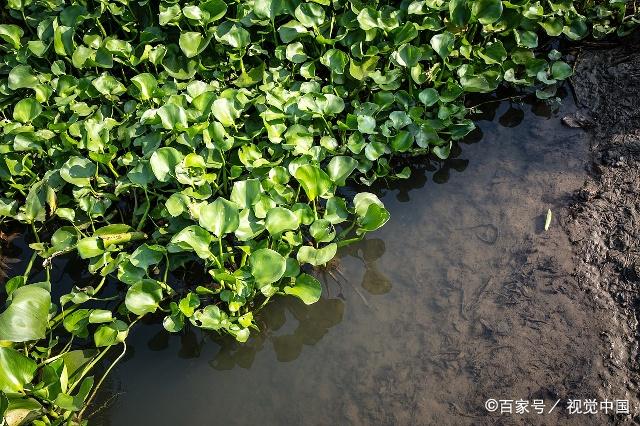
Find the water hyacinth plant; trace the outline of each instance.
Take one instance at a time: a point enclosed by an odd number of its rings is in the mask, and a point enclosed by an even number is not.
[[[310,305],[320,299],[321,287],[312,270],[331,261],[339,247],[383,226],[390,216],[377,196],[365,191],[348,198],[342,190],[350,182],[368,185],[378,179],[407,179],[411,170],[393,167],[398,157],[424,155],[447,158],[453,144],[475,129],[464,103],[466,93],[494,91],[501,83],[532,87],[539,98],[548,99],[573,71],[558,51],[540,48],[551,36],[575,40],[628,34],[638,23],[635,1],[431,0],[416,1],[302,0],[117,0],[7,0],[0,13],[0,221],[17,221],[32,227],[34,256],[25,272],[4,284],[8,302],[0,315],[0,413],[8,424],[74,424],[83,422],[84,411],[106,374],[94,381],[95,368],[111,358],[107,372],[125,354],[128,331],[143,315],[162,315],[164,328],[175,333],[189,325],[228,334],[243,342],[250,337],[256,311],[277,295],[293,296]],[[72,288],[60,297],[49,272],[57,257],[72,254],[83,258],[96,285]],[[178,286],[169,278],[183,269],[205,271],[197,281]],[[34,282],[30,273],[33,262],[43,263],[47,280]]]

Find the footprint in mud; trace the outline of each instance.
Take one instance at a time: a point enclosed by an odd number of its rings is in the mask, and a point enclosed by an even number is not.
[[[491,245],[495,244],[499,236],[499,232],[497,227],[492,224],[483,224],[475,226],[458,228],[454,230],[461,230],[468,231],[473,230],[476,237],[481,241],[487,244]]]

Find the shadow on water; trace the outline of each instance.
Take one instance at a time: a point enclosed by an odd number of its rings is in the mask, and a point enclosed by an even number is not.
[[[500,91],[493,95],[470,98],[468,106],[480,105],[472,117],[480,126],[452,150],[450,159],[424,158],[407,160],[413,171],[410,180],[378,183],[372,188],[353,188],[348,191],[367,190],[378,194],[393,215],[386,227],[339,252],[337,261],[319,273],[324,288],[322,300],[309,307],[292,298],[279,298],[264,309],[257,320],[261,331],[244,344],[191,329],[174,336],[164,331],[158,319],[150,319],[132,331],[128,356],[116,369],[102,397],[103,408],[91,419],[95,425],[151,424],[158,425],[193,424],[476,424],[481,399],[490,389],[515,392],[494,397],[526,397],[516,379],[517,362],[545,362],[535,358],[517,359],[517,352],[504,352],[507,347],[520,347],[532,353],[541,342],[535,328],[523,325],[524,312],[509,314],[505,309],[514,304],[545,314],[530,300],[536,284],[517,274],[526,255],[520,248],[540,230],[540,216],[559,202],[582,181],[587,150],[586,137],[578,131],[561,127],[559,118],[575,109],[569,95],[562,91],[563,104],[555,106]],[[89,279],[72,259],[65,259],[55,277],[63,281],[76,282]],[[543,300],[555,312],[570,312],[574,324],[581,319],[565,301]],[[544,388],[537,375],[519,379],[541,389],[529,389],[530,395]],[[24,258],[29,249],[18,240],[15,257]],[[570,347],[573,340],[561,336],[556,345]],[[511,361],[502,359],[504,353],[513,353]],[[504,335],[514,340],[503,344]]]

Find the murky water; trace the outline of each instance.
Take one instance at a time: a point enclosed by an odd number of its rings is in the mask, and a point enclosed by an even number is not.
[[[325,272],[323,299],[310,307],[291,299],[281,299],[268,306],[259,318],[262,332],[243,345],[194,330],[171,336],[158,324],[142,324],[130,335],[130,353],[115,371],[102,400],[104,407],[92,418],[96,425],[331,424],[471,424],[500,419],[484,415],[484,398],[550,398],[577,389],[597,365],[597,351],[581,350],[595,344],[597,331],[588,329],[589,319],[560,287],[545,287],[527,265],[544,262],[532,240],[545,242],[554,231],[543,232],[544,214],[562,203],[563,198],[579,187],[586,174],[587,141],[580,131],[563,127],[559,118],[575,109],[570,96],[566,96],[556,112],[540,103],[503,102],[485,105],[485,112],[477,117],[480,129],[453,159],[440,163],[422,163],[412,178],[389,189],[376,189],[393,217],[387,225],[361,243],[342,251],[338,268]],[[552,249],[557,261],[567,261],[566,245],[554,241]],[[552,269],[549,276],[562,275]]]

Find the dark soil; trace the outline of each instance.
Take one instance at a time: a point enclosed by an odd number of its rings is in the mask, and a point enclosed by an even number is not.
[[[588,180],[576,196],[566,221],[566,228],[577,255],[575,276],[581,288],[590,295],[600,308],[611,312],[612,321],[602,335],[608,349],[605,362],[608,373],[606,382],[620,393],[625,392],[632,406],[638,407],[640,367],[639,339],[640,287],[640,37],[626,39],[619,48],[602,50],[592,48],[579,52],[575,75],[572,79],[580,112],[574,117],[569,117],[567,121],[584,123],[591,138],[591,161]],[[636,411],[633,421],[640,422],[640,413]]]

